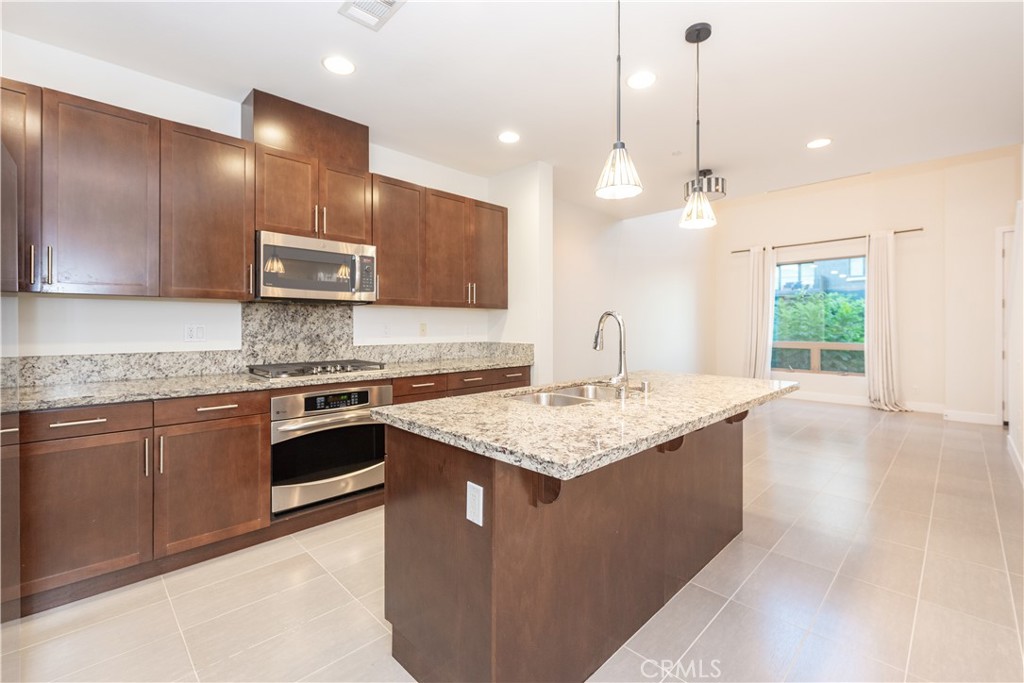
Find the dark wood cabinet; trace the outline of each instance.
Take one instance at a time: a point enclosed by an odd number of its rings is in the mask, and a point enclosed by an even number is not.
[[[190,298],[251,299],[253,290],[254,213],[255,207],[254,190],[255,145],[250,142],[173,122],[161,121],[160,296]]]
[[[130,431],[20,444],[21,574],[22,592],[27,595],[141,563],[152,558],[152,473],[148,457],[152,433],[150,428]]]
[[[426,269],[430,306],[464,307],[471,304],[471,282],[468,276],[469,263],[468,240],[470,221],[468,200],[464,197],[435,190],[427,190],[425,219],[426,225]]]
[[[2,196],[0,200],[0,260],[0,291],[38,291],[40,286],[39,265],[41,230],[41,125],[42,89],[35,86],[3,78],[0,82],[0,141],[2,145],[2,160],[0,166],[2,173]]]
[[[367,244],[371,243],[371,179],[368,169],[368,127],[267,93],[253,90],[242,106],[242,133],[258,144],[256,229],[331,240]]]
[[[162,557],[265,527],[270,523],[270,499],[269,415],[261,414],[159,427],[155,429],[157,448],[154,501],[153,536],[155,557]]]
[[[426,246],[424,217],[426,189],[421,186],[374,174],[372,184],[373,212],[373,244],[377,247],[378,273],[378,304],[409,305],[424,305],[428,303],[425,275]]]
[[[473,284],[473,305],[483,308],[503,309],[508,307],[507,262],[507,208],[473,200],[470,205],[471,226],[469,243],[470,280]]]
[[[256,152],[256,229],[311,237],[318,237],[318,164],[316,159],[305,155],[280,150],[257,144]]]
[[[159,294],[160,140],[160,120],[146,115],[54,91],[43,90],[43,144],[41,292],[154,296]]]
[[[21,578],[20,519],[20,446],[18,413],[5,413],[0,416],[0,622],[21,616],[20,591]]]

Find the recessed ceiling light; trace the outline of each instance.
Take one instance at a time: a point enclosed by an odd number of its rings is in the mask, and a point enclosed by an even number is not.
[[[340,75],[347,75],[352,74],[355,70],[355,65],[347,59],[339,55],[327,56],[321,61],[324,68],[332,73]]]
[[[513,131],[505,131],[498,135],[499,141],[506,144],[512,144],[518,142],[520,139],[520,135]]]
[[[809,149],[816,149],[825,147],[830,145],[833,141],[829,138],[820,138],[811,141],[807,143],[806,147]]]
[[[656,80],[656,75],[649,71],[643,70],[635,73],[628,77],[627,81],[627,85],[634,89],[644,89],[653,85]]]

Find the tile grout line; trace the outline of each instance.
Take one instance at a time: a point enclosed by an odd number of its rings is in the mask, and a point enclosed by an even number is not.
[[[910,674],[910,665],[912,657],[917,624],[920,607],[924,576],[928,563],[928,551],[931,533],[934,522],[934,511],[937,494],[939,475],[942,466],[943,452],[945,448],[946,434],[946,428],[944,424],[939,449],[939,459],[934,482],[928,525],[925,539],[924,556],[919,576],[918,588],[911,627],[910,640],[904,670],[904,683],[908,681]]]
[[[330,662],[299,679],[301,681],[308,679],[308,677],[318,673],[339,662],[367,648],[381,640],[390,636],[390,631],[389,633],[374,639],[365,644],[360,646],[343,656]]]
[[[1017,636],[1018,649],[1021,656],[1022,664],[1024,666],[1024,637],[1022,637],[1022,625],[1018,617],[1019,610],[1017,606],[1011,581],[1005,541],[999,516],[999,511],[994,492],[994,484],[987,456],[988,449],[982,439],[983,458],[989,483],[989,492],[995,511],[996,524],[1006,577],[1007,583]],[[1024,601],[1024,594],[1020,597]]]
[[[198,671],[196,668],[192,655],[179,620],[172,600],[163,577],[161,574],[160,580],[177,627],[183,644],[191,666],[193,675],[199,680]]]
[[[805,629],[802,638],[789,662],[781,680],[786,680],[790,674],[809,636],[813,634],[823,638],[813,630],[822,608],[830,595],[853,546],[853,540],[846,550],[810,622],[810,626]],[[904,434],[892,458],[880,483],[868,505],[869,513],[881,490],[882,486],[896,462],[910,432],[910,428]],[[867,514],[860,522],[854,532],[853,539],[855,539],[864,525]],[[891,664],[879,661],[873,657],[869,657],[858,652],[858,655],[891,667]],[[881,419],[868,433],[868,437],[882,423]]]

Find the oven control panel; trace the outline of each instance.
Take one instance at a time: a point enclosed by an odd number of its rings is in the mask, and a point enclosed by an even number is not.
[[[368,391],[364,390],[360,391],[348,391],[308,396],[304,397],[304,409],[306,413],[367,405],[369,402]]]

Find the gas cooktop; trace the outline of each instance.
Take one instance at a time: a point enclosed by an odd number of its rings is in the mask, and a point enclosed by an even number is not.
[[[250,373],[267,378],[279,378],[298,377],[351,372],[373,369],[383,369],[385,364],[381,362],[368,361],[355,359],[315,362],[287,363],[257,365],[249,365]]]

